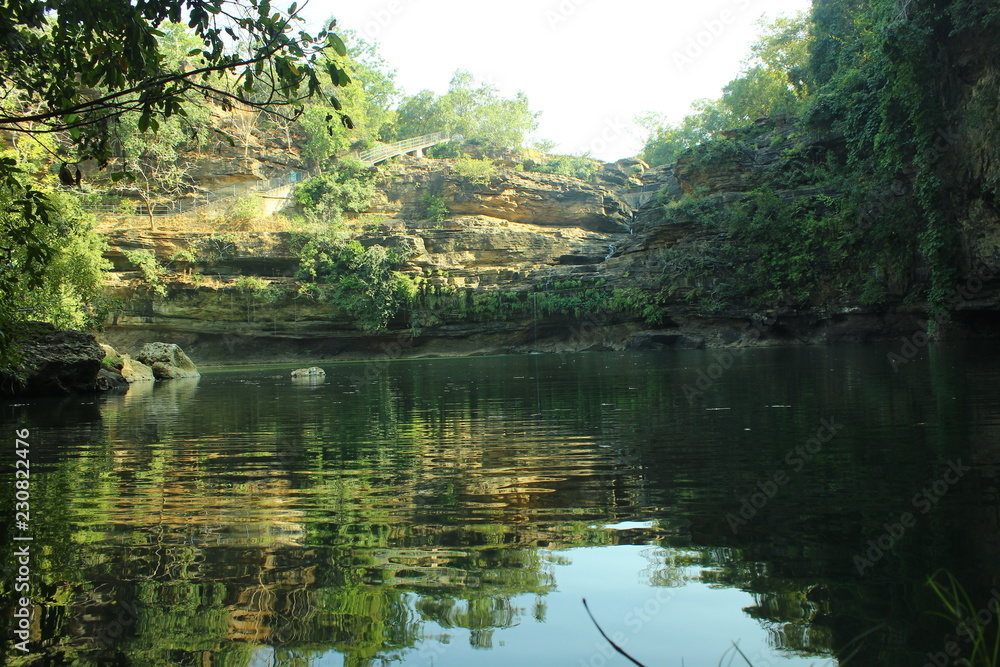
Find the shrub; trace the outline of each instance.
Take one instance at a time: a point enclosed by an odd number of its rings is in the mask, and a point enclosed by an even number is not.
[[[421,214],[422,218],[435,222],[442,222],[451,214],[440,191],[430,190],[426,190],[421,197]]]
[[[244,227],[256,218],[261,215],[263,202],[260,196],[256,194],[248,194],[235,197],[227,206],[224,213],[224,223],[228,224],[235,227]]]
[[[322,173],[305,181],[295,189],[294,200],[303,210],[307,217],[317,220],[333,223],[337,223],[345,212],[359,213],[368,208],[375,193],[375,177],[373,172],[359,161],[352,159],[342,159],[333,171]]]
[[[159,263],[153,253],[147,250],[140,249],[131,251],[127,250],[123,253],[128,261],[137,267],[141,274],[145,289],[148,293],[161,297],[166,296],[166,288],[163,279],[167,271]]]
[[[366,331],[384,330],[388,323],[413,296],[414,288],[411,281],[395,270],[405,259],[404,253],[377,245],[365,248],[356,240],[349,240],[327,232],[301,234],[295,243],[301,267],[297,277],[306,282],[303,291],[332,305],[345,315],[355,320],[356,327]]]
[[[482,185],[488,185],[491,180],[496,174],[497,170],[495,165],[490,160],[479,159],[462,156],[457,159],[452,169],[454,173],[467,183]]]
[[[534,172],[558,174],[577,178],[587,181],[591,181],[601,166],[598,162],[589,158],[565,155],[548,157],[544,162],[534,163],[529,166],[529,170]]]

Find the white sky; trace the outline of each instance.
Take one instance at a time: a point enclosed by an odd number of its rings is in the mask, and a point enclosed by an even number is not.
[[[407,95],[426,89],[444,93],[455,69],[463,69],[497,86],[506,97],[523,89],[533,110],[542,112],[533,140],[549,139],[558,143],[557,152],[577,154],[589,151],[594,157],[609,160],[635,155],[642,147],[644,134],[633,122],[634,117],[650,110],[665,114],[673,121],[681,120],[696,99],[719,97],[722,87],[737,74],[758,30],[757,20],[809,9],[810,0],[505,0],[491,3],[474,0],[310,0],[304,16],[317,24],[333,15],[341,28],[353,29],[370,41],[379,42],[382,55],[398,70],[397,81]]]

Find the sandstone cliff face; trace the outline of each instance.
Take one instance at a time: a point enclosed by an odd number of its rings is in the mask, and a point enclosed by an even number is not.
[[[425,286],[476,293],[547,293],[551,286],[572,283],[581,289],[624,290],[641,287],[656,295],[664,314],[654,331],[638,318],[626,319],[603,312],[578,312],[573,316],[528,315],[491,321],[450,320],[443,315],[426,318],[418,333],[410,328],[411,314],[403,313],[383,335],[363,334],[325,305],[296,295],[298,263],[287,232],[247,232],[209,235],[177,232],[122,231],[109,234],[110,256],[117,269],[113,281],[126,301],[105,338],[130,348],[157,339],[180,343],[199,363],[215,359],[311,359],[336,356],[373,356],[391,348],[390,356],[459,353],[481,353],[746,344],[748,329],[758,332],[753,341],[774,343],[860,341],[896,338],[921,330],[923,314],[919,308],[861,308],[855,305],[801,310],[782,306],[754,312],[732,307],[709,311],[683,298],[688,285],[682,279],[666,285],[668,250],[687,249],[693,254],[724,240],[725,230],[706,225],[697,215],[665,214],[663,204],[694,193],[718,208],[732,204],[765,182],[786,200],[825,194],[799,175],[805,161],[844,149],[837,134],[797,136],[798,158],[790,160],[782,147],[794,129],[779,120],[762,127],[739,150],[707,161],[687,157],[672,165],[648,170],[643,164],[609,164],[595,182],[503,168],[481,182],[471,182],[456,171],[454,161],[405,158],[397,164],[380,167],[379,193],[369,212],[349,228],[362,244],[405,249],[409,258],[402,270]],[[983,200],[969,217],[969,257],[995,257],[1000,237],[992,208]],[[166,299],[142,291],[136,267],[128,265],[125,250],[150,249],[170,270]],[[998,309],[1000,290],[990,287],[964,303],[956,318],[969,331],[978,332],[989,324],[980,314]],[[237,287],[243,276],[258,276],[286,296],[264,303]],[[622,193],[640,183],[658,192],[634,212],[623,199]],[[426,193],[440,198],[451,213],[441,223],[424,219]]]
[[[453,160],[423,160],[407,159],[400,164],[387,167],[379,184],[382,195],[372,211],[408,219],[419,219],[422,214],[421,197],[428,192],[439,194],[454,216],[481,216],[540,226],[577,228],[600,233],[619,233],[627,231],[624,225],[630,220],[631,210],[611,189],[566,176],[501,169],[485,183],[472,182],[455,172]]]
[[[454,161],[408,158],[383,170],[378,196],[369,213],[346,228],[363,245],[405,249],[409,258],[402,271],[427,286],[463,290],[524,291],[569,280],[595,281],[603,276],[609,255],[630,235],[631,210],[610,187],[563,176],[499,169],[488,182],[472,183],[453,171]],[[292,234],[285,232],[208,233],[134,230],[109,230],[107,255],[116,268],[111,280],[124,305],[114,314],[105,339],[130,349],[152,340],[170,340],[180,343],[198,359],[236,356],[267,348],[286,358],[302,357],[307,349],[331,354],[364,350],[378,338],[359,333],[351,322],[338,320],[331,307],[297,295],[294,277],[300,262],[292,250]],[[489,351],[523,337],[524,322],[464,324],[441,321],[423,334],[454,339],[480,335],[495,336],[495,341],[480,350]],[[169,272],[163,279],[166,298],[153,292],[125,253],[136,250],[150,251]],[[260,277],[283,296],[264,305],[239,287],[242,276]],[[422,219],[426,192],[440,196],[452,214],[440,223]],[[612,165],[606,172],[630,187],[636,181]]]

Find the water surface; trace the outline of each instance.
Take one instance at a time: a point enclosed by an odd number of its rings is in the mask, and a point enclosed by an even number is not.
[[[15,428],[31,429],[34,622],[31,660],[6,646],[7,664],[263,665],[623,665],[586,615],[583,597],[606,633],[645,665],[716,665],[737,643],[753,664],[922,664],[947,642],[948,624],[930,615],[941,608],[925,580],[942,567],[959,577],[974,603],[986,607],[1000,579],[997,474],[1000,457],[1000,363],[990,347],[932,347],[895,373],[885,358],[891,346],[588,354],[330,364],[322,381],[292,381],[289,366],[207,369],[201,378],[135,386],[124,396],[23,401],[1,406],[4,447],[12,448]],[[14,489],[5,483],[4,523],[11,527]],[[7,558],[3,590],[8,611],[13,571]]]

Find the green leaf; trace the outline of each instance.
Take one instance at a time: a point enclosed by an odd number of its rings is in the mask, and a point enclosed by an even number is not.
[[[347,55],[347,47],[339,36],[333,33],[329,33],[327,36],[327,41],[329,46],[333,47],[336,53],[342,57]]]

